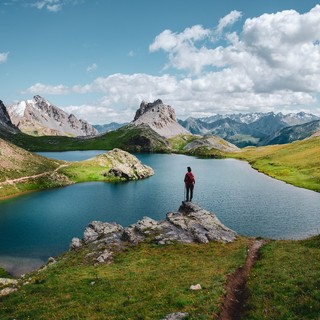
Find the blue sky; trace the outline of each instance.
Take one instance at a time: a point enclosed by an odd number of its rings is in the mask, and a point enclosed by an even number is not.
[[[159,98],[174,108],[179,118],[208,116],[216,113],[253,112],[296,112],[301,110],[320,115],[320,6],[313,0],[286,1],[190,0],[0,0],[0,98],[7,105],[21,100],[30,99],[37,93],[64,110],[95,124],[130,121],[142,100],[151,101]]]

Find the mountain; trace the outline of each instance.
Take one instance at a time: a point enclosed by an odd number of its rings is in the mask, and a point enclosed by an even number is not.
[[[267,116],[274,116],[274,117],[290,126],[295,125],[306,123],[315,120],[320,120],[320,117],[310,114],[304,112],[284,114],[280,113],[275,114],[274,112],[262,113],[264,112],[255,112],[251,113],[242,114],[244,113],[233,114],[229,114],[221,115],[219,114],[212,116],[201,118],[199,118],[202,122],[211,123],[222,119],[229,118],[235,121],[243,123],[250,124],[263,118]]]
[[[240,149],[231,143],[219,137],[210,135],[209,136],[205,136],[198,139],[196,139],[187,144],[183,149],[186,151],[201,152],[199,148],[209,150],[213,149],[224,152],[236,152],[240,151]]]
[[[27,134],[38,136],[48,135],[53,136],[55,135],[60,136],[92,136],[98,134],[98,131],[92,127],[89,123],[81,119],[77,119],[73,114],[69,114],[59,108],[40,96],[36,95],[32,100],[22,101],[8,107],[8,111],[11,121],[23,132]]]
[[[276,132],[272,135],[261,141],[259,145],[286,144],[298,140],[302,140],[312,136],[316,136],[319,135],[320,127],[320,120],[316,120],[299,125],[292,126],[284,128]]]
[[[152,129],[160,135],[166,138],[172,137],[181,134],[188,134],[189,132],[176,121],[176,115],[174,110],[171,106],[163,104],[163,102],[159,99],[151,103],[143,101],[141,102],[140,107],[136,112],[133,122],[134,125],[145,124],[149,125]]]
[[[281,117],[281,120],[290,126],[303,124],[309,122],[316,120],[320,120],[320,117],[310,114],[304,112],[301,112],[297,113],[291,113],[284,115],[281,113],[277,114],[277,116]]]
[[[261,137],[270,135],[288,126],[286,123],[281,120],[281,118],[277,117],[274,113],[270,113],[266,115],[262,117],[261,117],[255,121],[248,124],[249,127],[252,131],[259,132],[260,136]]]
[[[257,113],[217,115],[203,118],[187,118],[185,121],[179,120],[180,124],[194,134],[202,134],[200,135],[212,134],[217,135],[239,147],[243,147],[251,145],[257,145],[262,143],[262,141],[271,141],[272,139],[267,140],[269,136],[271,137],[280,130],[293,124],[304,124],[316,120],[320,120],[320,118],[314,115],[302,112],[298,113],[291,113],[285,115],[281,113],[276,114],[272,112],[267,113]]]
[[[111,122],[112,123],[101,125],[93,125],[93,127],[99,132],[97,133],[103,134],[107,132],[113,131],[118,129],[126,125],[127,125],[127,123],[123,123]]]
[[[12,133],[14,134],[19,132],[19,129],[12,123],[6,108],[3,102],[0,99],[0,133],[1,131],[3,135],[6,135],[6,133]]]
[[[45,158],[27,151],[11,143],[0,138],[0,182],[6,181],[6,179],[10,179],[36,175],[46,171],[53,170],[57,168],[59,164],[59,161],[57,161]]]

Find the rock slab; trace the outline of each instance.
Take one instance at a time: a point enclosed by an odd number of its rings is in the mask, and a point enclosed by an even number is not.
[[[236,232],[224,226],[214,214],[202,208],[195,203],[182,201],[182,204],[177,212],[171,212],[167,213],[166,219],[162,221],[157,221],[149,217],[145,217],[136,223],[125,228],[118,224],[105,222],[95,221],[91,222],[85,230],[83,239],[73,238],[70,247],[71,250],[76,249],[89,244],[94,248],[92,254],[97,262],[109,262],[112,258],[112,253],[115,247],[123,247],[129,244],[136,244],[146,240],[150,240],[159,245],[169,244],[175,241],[185,243],[207,243],[211,241],[216,241],[225,243],[234,241],[237,235]],[[108,245],[112,250],[107,249]]]

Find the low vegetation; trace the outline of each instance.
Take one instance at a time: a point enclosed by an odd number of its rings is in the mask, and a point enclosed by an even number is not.
[[[249,299],[247,307],[247,315],[244,319],[257,320],[265,319],[272,320],[288,319],[297,320],[308,319],[312,320],[319,319],[320,309],[320,236],[316,236],[306,240],[294,241],[271,241],[262,248],[260,260],[256,263],[249,280]]]
[[[160,319],[169,313],[181,311],[189,313],[189,319],[212,319],[219,312],[224,293],[227,276],[244,263],[248,242],[246,238],[239,238],[236,242],[225,244],[213,242],[208,244],[176,244],[160,246],[149,243],[145,243],[129,248],[125,251],[117,254],[113,263],[94,266],[92,261],[86,256],[88,248],[80,251],[67,253],[61,260],[39,273],[34,273],[30,284],[24,286],[18,291],[0,300],[0,319],[7,319],[124,319]],[[196,291],[190,290],[190,286],[199,283],[203,289]]]
[[[141,166],[137,169],[135,162],[135,158],[130,155],[119,150],[119,152],[110,152],[85,161],[77,162],[69,162],[53,160],[34,154],[1,139],[0,140],[0,199],[14,196],[29,191],[47,189],[64,186],[74,183],[88,181],[98,181],[113,182],[150,176],[151,172],[147,169]],[[125,177],[110,171],[113,167],[118,165],[122,166],[129,176]],[[126,161],[131,163],[131,166],[125,164]],[[137,170],[145,172],[138,173]]]
[[[15,144],[30,151],[55,151],[88,150],[109,150],[115,148],[119,148],[131,152],[168,152],[168,144],[166,140],[146,125],[141,125],[137,126],[130,124],[116,130],[96,137],[76,138],[61,136],[47,136],[37,137],[31,136],[21,133],[10,136],[9,140]]]
[[[270,176],[275,178],[297,186],[317,191],[320,192],[320,137],[316,137],[283,145],[272,145],[264,147],[250,147],[243,149],[242,153],[229,154],[228,156],[234,157],[248,161],[252,166],[254,168]]]

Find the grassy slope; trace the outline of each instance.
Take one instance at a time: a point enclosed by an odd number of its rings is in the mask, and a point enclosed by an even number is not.
[[[86,161],[68,163],[63,161],[49,159],[29,152],[6,141],[0,139],[0,199],[15,196],[27,191],[40,190],[64,186],[73,183],[88,181],[100,181],[111,182],[120,181],[123,179],[110,175],[106,175],[113,166],[109,158],[102,155]],[[7,180],[17,179],[31,176],[31,178],[21,181],[7,183],[1,184]],[[64,165],[59,170],[55,170],[62,165]],[[40,174],[41,176],[32,177]]]
[[[163,152],[167,151],[166,141],[149,127],[147,126],[141,126],[127,125],[117,130],[109,132],[103,135],[91,138],[74,138],[58,136],[48,136],[36,137],[23,134],[10,135],[10,141],[19,146],[32,151],[54,151],[87,150],[107,150],[115,148],[119,148],[131,152]]]
[[[265,319],[272,320],[299,320],[308,319],[312,320],[319,319],[320,309],[320,235],[306,240],[296,241],[272,241],[262,249],[262,255],[260,260],[256,264],[249,280],[249,299],[247,316],[244,319],[257,320]]]
[[[320,137],[313,138],[284,145],[274,145],[256,148],[247,148],[243,149],[243,152],[234,154],[230,156],[246,160],[252,165],[252,167],[270,176],[275,178],[297,186],[317,191],[320,192]]]
[[[248,240],[241,238],[233,243],[227,244],[216,243],[183,245],[177,244],[161,246],[145,243],[128,249],[122,253],[117,253],[114,263],[93,266],[93,262],[87,261],[85,257],[87,251],[67,253],[64,258],[40,273],[34,276],[31,284],[24,286],[17,292],[0,300],[0,319],[7,319],[124,319],[160,319],[169,313],[179,311],[191,314],[190,319],[211,319],[219,310],[223,295],[227,275],[232,272],[244,262]],[[198,291],[189,290],[190,285],[201,283],[202,290]]]

